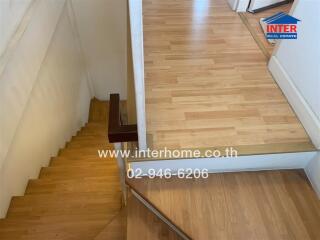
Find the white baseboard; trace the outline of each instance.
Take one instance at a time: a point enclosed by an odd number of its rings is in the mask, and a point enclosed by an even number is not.
[[[303,125],[317,149],[320,149],[320,121],[312,110],[309,105],[294,84],[292,80],[286,71],[276,57],[277,56],[272,56],[272,57],[269,63],[269,68],[274,78],[285,95]]]
[[[237,2],[236,11],[239,12],[246,12],[249,6],[250,0],[238,0]]]
[[[320,200],[320,153],[318,153],[310,162],[307,166],[306,165],[305,171],[311,184],[313,187],[319,198]]]
[[[189,159],[167,160],[149,161],[131,162],[129,167],[135,171],[141,171],[142,175],[149,175],[147,170],[152,169],[157,171],[161,169],[170,169],[172,173],[176,173],[180,169],[185,169],[189,168],[194,169],[207,169],[209,173],[228,172],[253,171],[287,169],[305,169],[308,165],[311,159],[312,159],[316,156],[316,152],[300,152],[296,153],[267,154],[263,155],[254,155],[234,157],[208,158]]]

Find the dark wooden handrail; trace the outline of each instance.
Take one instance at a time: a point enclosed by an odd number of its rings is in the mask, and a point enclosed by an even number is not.
[[[123,125],[121,120],[120,103],[120,98],[119,94],[110,94],[109,111],[109,117],[108,134],[108,138],[110,143],[121,142],[129,142],[138,141],[138,138],[137,125]]]

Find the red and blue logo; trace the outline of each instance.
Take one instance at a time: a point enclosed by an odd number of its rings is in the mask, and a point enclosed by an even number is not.
[[[263,19],[263,21],[266,25],[266,38],[269,39],[297,39],[298,25],[299,19],[293,17],[285,13],[281,12],[267,18]]]

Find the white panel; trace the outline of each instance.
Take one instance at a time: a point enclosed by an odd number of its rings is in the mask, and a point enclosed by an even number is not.
[[[320,8],[320,2],[316,0],[306,0],[302,1],[296,1],[291,13],[295,17],[302,20],[298,24],[298,40],[282,40],[274,52],[269,65],[270,70],[281,88],[284,92],[317,148],[320,148],[320,99],[319,95],[320,91],[320,47],[319,43],[320,33],[320,28],[314,28],[314,25],[320,25],[320,16],[318,12]]]
[[[1,56],[13,34],[16,30],[29,5],[32,0],[0,0],[0,56]]]
[[[306,0],[302,1],[298,1],[293,10],[292,15],[302,21],[298,23],[298,40],[285,40],[281,42],[275,54],[275,55],[290,77],[292,78],[294,83],[306,100],[316,115],[320,120],[320,100],[319,96],[320,88],[320,46],[319,42],[320,34],[320,28],[314,28],[314,26],[320,24],[320,17],[319,13],[320,7],[320,1],[316,0]]]
[[[109,93],[120,93],[121,99],[126,99],[127,95],[127,7],[127,0],[72,0],[73,8],[75,13],[77,25],[82,45],[86,58],[96,97],[102,100],[109,99]]]
[[[318,152],[316,156],[313,158],[305,169],[305,170],[310,181],[313,187],[317,193],[320,200],[320,152]]]
[[[310,106],[294,83],[294,81],[288,74],[276,56],[273,56],[269,63],[269,68],[274,78],[280,87],[290,103],[310,137],[315,146],[320,150],[320,120],[312,110]]]
[[[81,54],[75,36],[64,1],[44,0],[39,2],[27,30],[21,39],[0,80],[1,102],[1,111],[0,118],[2,132],[4,127],[10,126],[10,130],[15,132],[11,138],[7,129],[5,138],[1,133],[1,142],[8,146],[9,150],[2,162],[0,173],[0,217],[4,216],[12,196],[23,195],[28,179],[37,178],[40,168],[47,165],[51,157],[57,154],[58,150],[65,144],[88,119],[89,105],[91,97],[87,82],[87,77]]]
[[[52,36],[57,22],[62,10],[64,1],[44,0],[33,6],[36,8],[34,13],[35,15],[30,22],[28,27],[12,53],[0,78],[0,101],[1,105],[0,112],[0,136],[1,134],[0,143],[0,167],[7,153],[22,115],[40,68],[42,62],[44,58]]]
[[[146,133],[146,123],[145,100],[145,90],[144,67],[144,56],[143,33],[142,0],[129,0],[130,21],[131,29],[132,50],[133,62],[134,73],[135,91],[136,100],[137,118],[138,129],[139,143],[139,148],[142,150],[147,148]]]

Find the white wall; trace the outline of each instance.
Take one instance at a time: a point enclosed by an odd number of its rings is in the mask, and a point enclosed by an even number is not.
[[[299,24],[298,29],[299,39],[296,41],[282,41],[275,55],[281,63],[284,68],[288,73],[296,86],[304,97],[317,117],[320,119],[320,99],[319,95],[320,91],[320,41],[319,43],[320,35],[320,28],[315,28],[314,26],[320,23],[320,17],[319,13],[320,9],[320,2],[316,0],[305,0],[299,2],[293,10],[293,16],[294,16],[302,20]]]
[[[309,164],[306,168],[305,170],[312,185],[314,189],[317,193],[319,198],[320,198],[320,153],[316,153],[318,154],[311,160]]]
[[[127,0],[72,0],[74,10],[81,41],[92,80],[95,96],[102,100],[108,99],[110,93],[120,93],[121,99],[127,99],[127,54]]]
[[[320,45],[319,41],[320,37],[320,28],[314,26],[320,25],[320,14],[319,16],[320,2],[317,0],[303,0],[295,1],[291,14],[295,17],[302,20],[298,25],[298,40],[282,40],[271,59],[269,66],[272,73],[278,83],[284,92],[316,146],[320,149],[320,72]]]
[[[8,43],[17,27],[20,23],[20,22],[26,11],[31,1],[32,0],[0,0],[0,52],[0,56],[1,56]]]
[[[19,38],[10,51],[9,56],[0,75],[0,154],[0,217],[4,216],[12,196],[24,194],[26,184],[30,178],[37,178],[40,168],[47,165],[51,156],[55,156],[57,152],[87,120],[91,96],[89,88],[84,59],[76,40],[76,32],[71,22],[72,15],[68,10],[65,0],[58,1],[54,0],[37,0],[33,7],[32,16]]]

